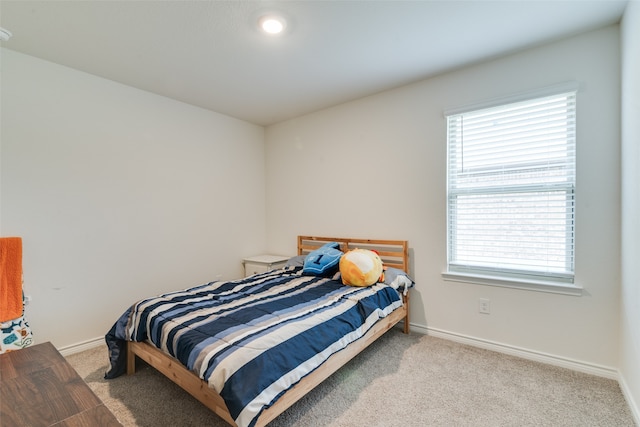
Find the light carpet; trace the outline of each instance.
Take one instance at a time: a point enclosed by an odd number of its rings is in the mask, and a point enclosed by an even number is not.
[[[616,381],[573,371],[420,334],[405,335],[393,328],[363,352],[273,421],[271,427],[314,426],[349,427],[378,426],[382,427],[473,426],[634,426],[633,417]],[[102,378],[109,364],[106,345],[66,357],[70,363],[124,426],[203,426],[220,427],[228,425],[199,402],[152,368],[141,362],[137,374],[106,381]]]

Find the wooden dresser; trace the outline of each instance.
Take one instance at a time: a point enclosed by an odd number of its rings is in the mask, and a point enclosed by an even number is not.
[[[1,427],[26,426],[32,427],[43,426],[72,427],[99,426],[103,427],[122,426],[115,417],[50,342],[48,342],[0,355],[0,423]]]

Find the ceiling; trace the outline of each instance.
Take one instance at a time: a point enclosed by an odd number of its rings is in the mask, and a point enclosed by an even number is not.
[[[419,80],[460,67],[620,21],[627,2],[615,0],[536,0],[310,1],[257,1],[153,0],[119,1],[115,0],[55,1],[0,0],[0,26],[12,32],[14,37],[2,43],[4,47],[260,125],[267,125]],[[257,29],[257,21],[264,13],[276,11],[288,20],[285,34],[268,37]]]

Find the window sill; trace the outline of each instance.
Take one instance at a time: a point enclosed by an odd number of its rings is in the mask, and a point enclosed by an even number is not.
[[[575,285],[563,283],[542,281],[512,279],[493,276],[469,274],[453,272],[443,272],[442,276],[444,280],[459,282],[520,289],[526,290],[552,293],[576,296],[582,296],[583,292],[583,288]]]

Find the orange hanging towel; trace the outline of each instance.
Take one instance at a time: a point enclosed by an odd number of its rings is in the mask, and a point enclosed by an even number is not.
[[[22,239],[19,237],[6,237],[0,239],[0,321],[4,322],[19,318],[23,312],[22,287]]]

